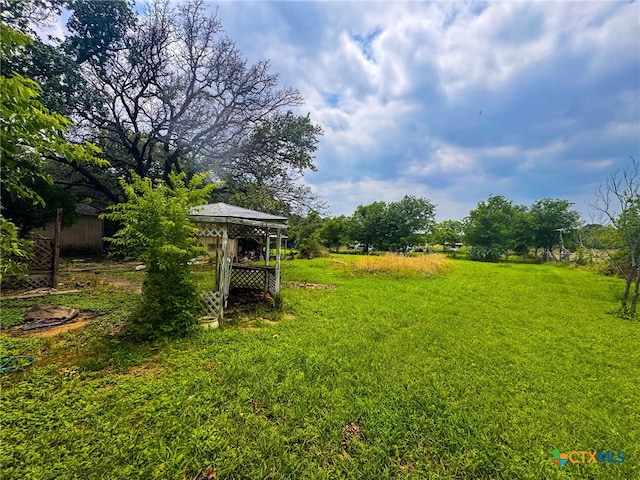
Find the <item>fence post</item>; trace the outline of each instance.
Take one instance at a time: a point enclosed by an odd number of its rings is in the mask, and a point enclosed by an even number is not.
[[[56,220],[54,238],[53,261],[52,284],[52,288],[57,288],[58,284],[59,263],[60,259],[60,246],[61,240],[62,218],[62,208],[58,208],[56,214]]]

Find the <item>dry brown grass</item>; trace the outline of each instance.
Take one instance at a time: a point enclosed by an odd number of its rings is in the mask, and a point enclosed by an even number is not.
[[[397,276],[409,276],[417,274],[429,276],[436,276],[449,272],[454,268],[452,263],[446,256],[435,254],[425,255],[416,257],[406,256],[399,254],[388,253],[380,256],[367,255],[351,257],[348,262],[340,262],[343,267],[350,268],[358,272],[369,274],[389,274]]]

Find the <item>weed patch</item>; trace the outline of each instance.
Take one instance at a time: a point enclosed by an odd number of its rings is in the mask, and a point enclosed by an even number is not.
[[[408,256],[397,254],[386,254],[378,256],[366,255],[352,257],[345,261],[337,261],[332,264],[336,267],[350,269],[358,273],[371,274],[388,274],[397,277],[409,277],[414,275],[433,276],[441,275],[450,272],[453,268],[453,263],[445,256],[437,254],[416,256]]]

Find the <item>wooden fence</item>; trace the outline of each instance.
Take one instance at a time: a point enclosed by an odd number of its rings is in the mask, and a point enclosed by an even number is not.
[[[58,209],[56,221],[56,227],[54,231],[54,238],[27,238],[32,242],[31,249],[33,257],[27,262],[28,266],[26,275],[2,275],[2,289],[31,289],[47,287],[51,287],[56,288],[58,283],[58,277],[60,253],[60,244],[62,217],[62,210]]]

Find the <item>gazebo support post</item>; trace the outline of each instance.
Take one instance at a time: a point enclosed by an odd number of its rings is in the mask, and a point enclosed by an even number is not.
[[[281,242],[282,238],[281,229],[279,228],[277,229],[276,246],[276,254],[275,277],[275,295],[279,295],[280,291],[280,279],[281,257]]]
[[[266,244],[265,257],[265,266],[269,266],[270,248],[270,232],[268,228],[266,230],[266,239],[265,246]]]
[[[227,306],[229,292],[231,272],[230,271],[230,261],[228,253],[228,229],[225,227],[223,231],[222,244],[222,256],[221,267],[222,273],[221,280],[221,306],[221,314],[222,312],[222,308]]]

